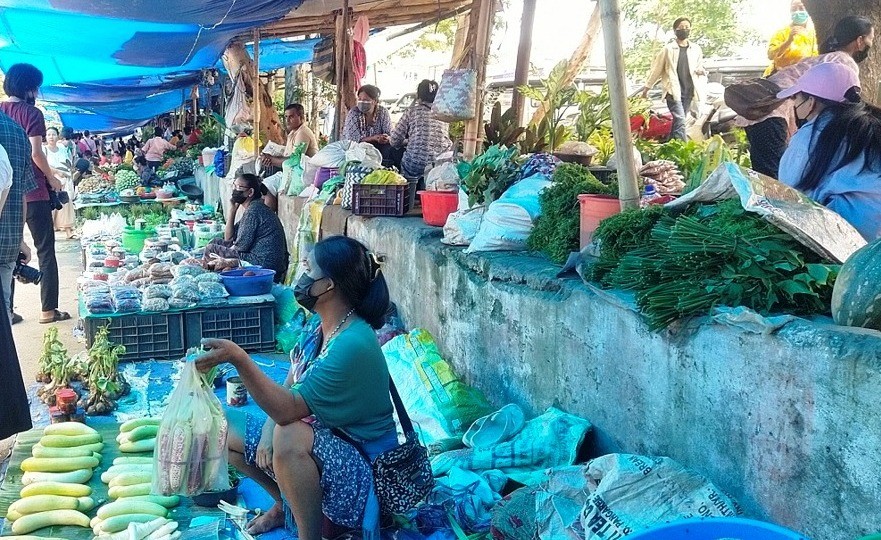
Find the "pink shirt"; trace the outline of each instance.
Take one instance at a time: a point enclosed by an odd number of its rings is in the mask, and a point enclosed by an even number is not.
[[[153,137],[145,143],[143,148],[145,159],[148,161],[155,161],[153,162],[161,161],[165,152],[169,150],[175,150],[176,148],[163,138],[159,137]]]

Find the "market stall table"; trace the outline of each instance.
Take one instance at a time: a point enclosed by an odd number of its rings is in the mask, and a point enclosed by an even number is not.
[[[127,205],[132,205],[158,203],[172,203],[176,204],[187,200],[187,196],[179,196],[166,199],[143,199],[139,202],[131,203],[123,201],[119,201],[98,203],[86,203],[78,199],[73,201],[74,207],[77,210],[93,207],[107,207]]]

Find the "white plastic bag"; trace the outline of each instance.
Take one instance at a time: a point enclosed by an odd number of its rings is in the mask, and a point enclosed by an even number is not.
[[[246,97],[246,91],[244,87],[244,83],[241,78],[236,78],[237,82],[231,99],[228,105],[225,117],[226,125],[231,126],[249,124],[252,122],[251,108],[248,105]]]
[[[342,140],[331,143],[327,145],[310,158],[310,165],[316,168],[339,168],[347,161],[346,154],[351,147],[357,144],[351,141]]]
[[[369,143],[357,143],[349,148],[345,154],[345,162],[355,161],[360,162],[361,166],[373,169],[379,169],[382,165],[382,156],[380,152],[376,147]]]
[[[456,165],[452,162],[445,162],[434,167],[429,171],[426,177],[426,191],[458,191],[460,179]]]
[[[539,194],[552,183],[544,176],[535,176],[523,180],[511,187],[497,200],[490,204],[482,220],[479,230],[465,253],[485,251],[518,251],[526,249],[526,241],[533,227],[534,220],[541,214]]]
[[[478,206],[467,210],[459,210],[451,214],[443,228],[444,236],[441,241],[445,244],[456,246],[468,246],[477,234],[486,210],[485,206]]]

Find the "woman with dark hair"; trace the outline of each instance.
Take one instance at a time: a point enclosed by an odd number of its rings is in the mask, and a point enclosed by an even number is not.
[[[231,199],[232,204],[231,215],[227,218],[224,240],[216,239],[207,246],[204,253],[204,262],[210,266],[216,257],[237,259],[269,269],[275,270],[275,281],[281,283],[286,276],[289,259],[284,231],[278,216],[263,203],[263,196],[269,192],[257,175],[241,172],[234,181]],[[241,210],[242,216],[237,224],[237,215]]]
[[[390,144],[395,148],[405,147],[401,164],[401,172],[410,182],[410,200],[412,209],[418,184],[423,177],[426,166],[432,164],[437,156],[449,150],[452,145],[448,135],[449,131],[448,124],[432,117],[432,107],[438,88],[437,82],[426,79],[420,82],[417,88],[417,101],[405,111],[391,135]]]
[[[874,29],[870,20],[860,16],[848,16],[837,22],[832,36],[820,46],[820,56],[807,58],[793,65],[781,69],[767,79],[783,90],[790,88],[811,68],[821,63],[835,63],[844,65],[859,76],[859,64],[866,59],[874,41]],[[749,142],[753,169],[759,172],[777,179],[780,175],[780,161],[790,138],[798,128],[795,119],[792,100],[786,100],[766,117],[756,121],[751,121],[738,117],[737,125],[744,128]]]
[[[388,160],[390,151],[389,136],[392,130],[391,117],[387,109],[379,104],[380,90],[374,85],[364,85],[358,90],[356,107],[350,109],[346,118],[343,133],[343,139],[358,142],[365,142],[370,143],[377,147],[383,155],[384,161]]]
[[[163,138],[163,129],[157,126],[154,130],[154,136],[143,144],[142,150],[149,166],[155,170],[161,166],[164,154],[168,151],[176,150],[176,147]]]
[[[284,502],[290,507],[301,540],[319,540],[322,536],[322,514],[338,526],[363,529],[363,538],[379,538],[379,505],[374,489],[371,466],[353,445],[337,434],[341,432],[358,443],[371,460],[398,445],[390,393],[389,372],[374,330],[381,327],[389,304],[388,289],[378,259],[354,239],[337,236],[316,243],[307,263],[306,273],[297,283],[295,295],[301,305],[316,313],[291,355],[291,370],[282,386],[269,379],[243,350],[230,341],[202,340],[209,352],[195,363],[202,372],[225,361],[234,365],[250,394],[268,417],[264,422],[261,417],[229,411],[229,462],[264,486],[276,498],[276,506],[247,525],[251,535],[267,531],[285,524]]]
[[[796,96],[795,116],[803,125],[793,137],[781,160],[780,181],[798,189],[816,201],[837,212],[856,228],[869,242],[881,237],[881,109],[861,102],[859,96],[859,80],[851,70],[839,64],[820,64],[808,71],[793,87],[781,93],[780,97]]]
[[[43,150],[43,143],[47,130],[43,113],[34,105],[43,79],[42,73],[31,64],[14,64],[6,71],[3,88],[9,98],[0,105],[0,109],[23,128],[31,144],[31,160],[37,188],[26,195],[27,207],[26,223],[34,239],[40,271],[44,274],[40,285],[42,312],[39,322],[45,324],[71,319],[70,314],[59,310],[59,276],[55,248],[55,230],[50,199],[50,191],[58,192],[63,189],[62,183],[56,177]]]
[[[72,182],[72,174],[73,160],[70,148],[63,146],[59,140],[59,129],[50,126],[47,130],[44,152],[55,176],[63,181],[63,189],[71,198],[74,193],[74,186]],[[65,231],[68,240],[74,239],[75,213],[72,201],[68,200],[60,210],[53,209],[53,220],[55,231]]]

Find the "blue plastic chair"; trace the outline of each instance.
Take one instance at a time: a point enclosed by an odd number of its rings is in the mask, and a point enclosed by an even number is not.
[[[740,518],[708,518],[704,519],[693,519],[677,521],[635,533],[627,537],[627,540],[677,540],[681,539],[698,540],[809,540],[805,536],[793,531],[765,522]]]

